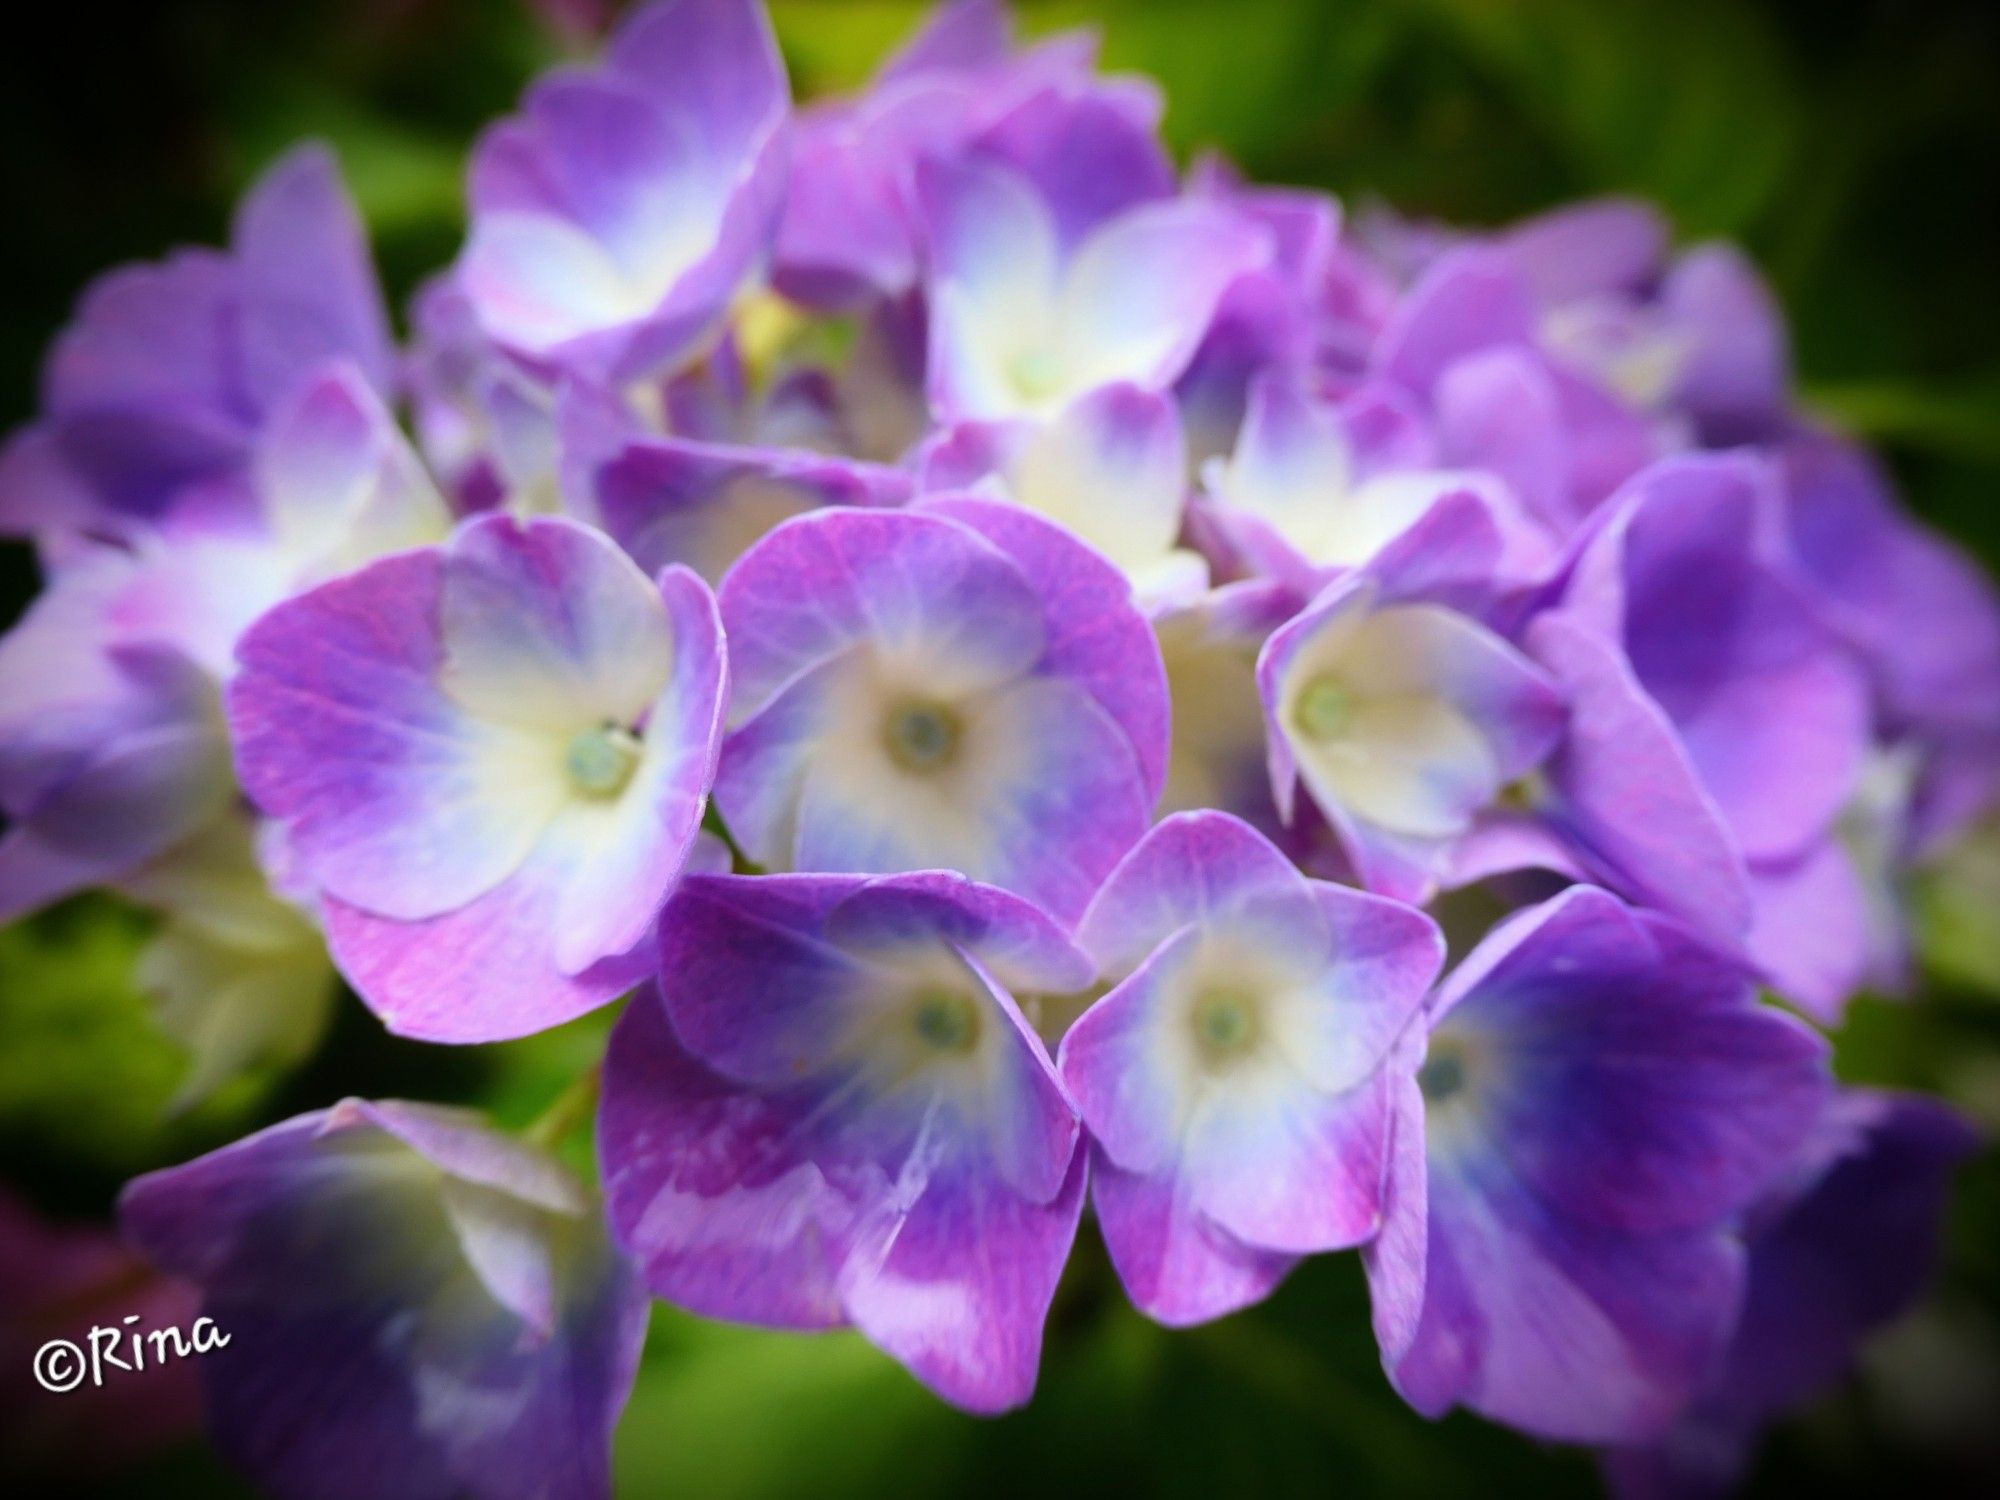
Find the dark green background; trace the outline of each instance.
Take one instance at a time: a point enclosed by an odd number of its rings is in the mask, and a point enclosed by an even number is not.
[[[1939,4],[1580,0],[1111,0],[1019,6],[1033,31],[1098,18],[1112,65],[1149,71],[1165,85],[1175,149],[1223,146],[1252,174],[1469,222],[1499,222],[1585,193],[1627,189],[1659,199],[1686,237],[1732,235],[1767,269],[1792,319],[1804,400],[1887,451],[1915,507],[1994,563],[2000,556],[2000,319],[1993,210],[2000,173],[2000,9],[1986,0]],[[622,1488],[633,1495],[1000,1494],[1053,1485],[1180,1494],[1591,1493],[1591,1465],[1462,1418],[1431,1427],[1402,1408],[1379,1375],[1353,1256],[1309,1265],[1268,1306],[1198,1331],[1167,1335],[1128,1313],[1088,1232],[1054,1315],[1042,1392],[1030,1412],[987,1424],[951,1413],[857,1340],[748,1334],[662,1314],[621,1439]],[[32,36],[20,14],[0,50],[0,422],[29,414],[39,353],[88,277],[113,263],[223,236],[230,200],[260,165],[298,135],[323,134],[340,146],[397,298],[453,253],[465,143],[560,46],[519,0],[175,0],[123,7],[26,7],[55,32]],[[85,900],[0,937],[0,1177],[54,1213],[101,1215],[122,1176],[349,1092],[477,1100],[514,1122],[534,1114],[593,1052],[601,1022],[509,1047],[456,1052],[392,1042],[350,1001],[326,1051],[302,1076],[243,1087],[186,1121],[159,1122],[178,1064],[123,977],[143,924],[129,913]],[[1869,1375],[1774,1438],[1756,1486],[1859,1494],[1890,1487],[1955,1491],[1993,1465],[1981,1408],[2000,1405],[2000,1169],[1990,1152],[1964,1174],[1931,1323],[1876,1352]],[[1840,1043],[1847,1077],[1944,1091],[1990,1123],[2000,1120],[2000,1018],[1990,886],[1933,892],[1930,982],[1916,1004],[1862,1003]],[[919,12],[913,4],[793,0],[774,6],[800,93],[855,83]],[[207,1459],[190,1452],[129,1479],[119,1493],[230,1493]],[[18,614],[33,586],[25,552],[0,550],[0,619]]]

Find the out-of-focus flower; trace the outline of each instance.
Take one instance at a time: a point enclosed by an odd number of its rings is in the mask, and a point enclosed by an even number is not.
[[[1092,78],[1095,37],[1071,32],[1012,50],[1008,9],[1000,0],[956,0],[939,8],[924,29],[887,64],[865,95],[816,102],[798,112],[793,165],[774,255],[773,284],[810,307],[839,310],[902,295],[918,283],[925,247],[917,180],[922,162],[975,156],[1007,164],[1042,183],[1060,217],[1076,229],[1134,203],[1172,195],[1174,170],[1156,135],[1164,101],[1149,80]]]
[[[1254,382],[1236,449],[1227,461],[1213,460],[1203,472],[1215,522],[1252,567],[1307,593],[1346,569],[1366,564],[1448,496],[1471,495],[1490,512],[1506,546],[1492,564],[1498,578],[1535,582],[1554,562],[1554,542],[1537,522],[1523,513],[1506,486],[1488,473],[1438,468],[1429,432],[1394,389],[1364,385],[1337,404],[1317,399],[1290,378],[1267,374]]]
[[[490,128],[477,147],[472,170],[472,225],[457,281],[483,331],[518,354],[622,382],[661,372],[683,359],[710,333],[743,282],[763,262],[781,202],[789,89],[767,17],[755,0],[670,0],[639,10],[617,30],[600,67],[554,73],[530,90],[521,115]]]
[[[286,1500],[464,1495],[500,1500],[531,1494],[575,1500],[610,1496],[610,1433],[632,1384],[647,1321],[643,1289],[611,1245],[591,1194],[556,1161],[483,1128],[465,1112],[418,1104],[353,1100],[270,1127],[205,1157],[134,1180],[120,1202],[125,1233],[150,1261],[202,1288],[202,1312],[229,1341],[198,1360],[216,1445],[260,1485]]]
[[[15,436],[0,456],[0,532],[59,540],[79,533],[124,535],[149,528],[230,526],[258,508],[248,475],[258,435],[271,415],[296,398],[300,384],[334,360],[349,362],[376,393],[388,394],[394,385],[391,333],[362,228],[328,150],[306,145],[281,158],[251,189],[238,212],[230,251],[184,250],[162,263],[109,272],[84,295],[75,320],[58,340],[44,371],[41,420]]]
[[[1723,1495],[1733,1489],[1761,1427],[1812,1400],[1849,1374],[1863,1339],[1911,1308],[1932,1272],[1952,1171],[1977,1147],[1973,1129],[1944,1106],[1920,1097],[1858,1091],[1840,1096],[1792,1170],[1747,1212],[1743,1232],[1749,1256],[1743,1306],[1725,1357],[1690,1410],[1652,1447],[1610,1451],[1605,1464],[1615,1492],[1632,1500]]]
[[[1140,603],[1153,607],[1188,602],[1205,591],[1210,573],[1206,558],[1179,544],[1186,499],[1186,456],[1178,412],[1169,398],[1128,385],[1112,385],[1086,395],[1046,422],[966,423],[944,430],[922,457],[922,484],[930,491],[990,490],[1058,523],[1124,570]]]
[[[716,778],[716,803],[750,857],[771,869],[886,872],[946,867],[1026,896],[1066,920],[1078,914],[1106,872],[1143,833],[1165,777],[1167,708],[1158,648],[1119,571],[1063,532],[1018,507],[973,500],[932,500],[906,511],[831,510],[789,521],[747,553],[720,590],[735,690],[731,730]]]
[[[1429,1039],[1415,1081],[1401,1088],[1386,1223],[1365,1254],[1385,1364],[1400,1393],[1434,1417],[1457,1404],[1548,1439],[1605,1444],[1643,1442],[1663,1434],[1707,1380],[1731,1334],[1745,1270],[1734,1222],[1786,1170],[1821,1119],[1829,1088],[1824,1044],[1800,1022],[1759,1004],[1746,973],[1667,919],[1626,907],[1602,891],[1580,886],[1508,920],[1457,967],[1431,1005]]]
[[[319,890],[335,958],[366,1000],[396,1030],[437,1040],[485,1040],[543,1030],[611,998],[643,978],[651,919],[679,873],[701,818],[725,701],[725,672],[712,595],[690,571],[673,567],[652,581],[597,532],[564,519],[470,521],[445,545],[388,558],[272,610],[244,638],[229,703],[240,768],[250,797],[280,824],[303,877]]]
[[[882,877],[691,877],[662,917],[659,994],[641,993],[622,1017],[609,1051],[599,1138],[612,1221],[656,1294],[701,1313],[791,1329],[853,1325],[949,1400],[980,1412],[1020,1405],[1034,1389],[1044,1320],[1082,1211],[1086,1169],[1076,1114],[1012,992],[1080,989],[1091,976],[1088,961],[1047,917],[1020,899],[948,874]]]
[[[1108,1249],[1134,1302],[1160,1321],[1181,1325],[1220,1315],[1264,1296],[1302,1254],[1362,1244],[1379,1229],[1396,1079],[1392,1068],[1410,1055],[1395,1044],[1416,1017],[1444,956],[1437,926],[1413,908],[1306,878],[1266,839],[1225,813],[1178,814],[1157,826],[1114,871],[1080,922],[1079,938],[1111,989],[1072,1025],[1062,1040],[1059,1066],[1092,1138],[1094,1204]]]
[[[1204,336],[1219,300],[1235,278],[1261,264],[1269,254],[1266,237],[1255,225],[1212,204],[1185,199],[1137,204],[1072,236],[1030,178],[997,163],[972,159],[929,168],[920,179],[927,231],[927,295],[930,303],[929,396],[939,417],[987,419],[1051,415],[1091,390],[1120,381],[1162,390],[1181,374]]]
[[[161,913],[162,923],[139,957],[136,978],[155,998],[159,1023],[190,1055],[189,1071],[176,1096],[177,1107],[196,1102],[226,1082],[255,1069],[284,1067],[302,1061],[317,1045],[329,1021],[337,980],[314,917],[275,891],[257,857],[254,821],[240,812],[217,819],[121,883],[121,891]]]
[[[1820,1014],[1832,1015],[1867,975],[1871,960],[1864,893],[1836,837],[1836,822],[1856,792],[1870,742],[1868,687],[1857,664],[1786,575],[1770,544],[1778,496],[1769,470],[1736,455],[1666,460],[1638,477],[1612,503],[1577,558],[1563,590],[1563,610],[1617,642],[1639,684],[1666,715],[1746,863],[1753,906],[1750,949],[1783,991]],[[1815,895],[1809,902],[1787,901],[1784,891],[1804,870]]]

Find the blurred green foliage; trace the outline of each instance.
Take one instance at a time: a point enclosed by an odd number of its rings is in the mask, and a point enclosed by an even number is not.
[[[1659,200],[1685,237],[1734,236],[1764,265],[1791,317],[1805,399],[1889,453],[1914,505],[1994,563],[2000,559],[2000,312],[1991,211],[2000,153],[2000,11],[1987,0],[1100,0],[1023,0],[1028,30],[1100,23],[1108,64],[1160,80],[1175,150],[1225,149],[1252,175],[1454,220],[1494,224],[1583,194],[1627,190]],[[1596,1487],[1590,1463],[1459,1417],[1431,1427],[1401,1406],[1380,1375],[1353,1256],[1308,1264],[1263,1308],[1190,1333],[1159,1331],[1127,1310],[1088,1227],[1052,1322],[1042,1393],[1030,1410],[987,1423],[950,1411],[852,1335],[804,1337],[721,1328],[662,1309],[618,1447],[621,1491],[634,1496],[995,1495],[1039,1487],[1169,1494],[1587,1494]],[[35,8],[47,32],[0,47],[0,298],[0,422],[31,411],[37,360],[86,279],[116,262],[222,236],[233,195],[280,148],[304,134],[334,141],[374,231],[385,276],[399,300],[455,249],[466,142],[565,46],[524,0],[169,0],[116,10]],[[432,1049],[391,1039],[349,998],[320,1057],[280,1087],[228,1096],[182,1121],[163,1118],[181,1061],[148,1027],[128,969],[145,923],[107,902],[83,901],[0,937],[0,1140],[5,1179],[50,1209],[103,1213],[125,1174],[351,1092],[479,1102],[516,1128],[542,1114],[599,1052],[607,1016],[502,1048]],[[1859,1383],[1775,1438],[1757,1487],[1858,1495],[1891,1486],[1957,1492],[1994,1453],[1978,1407],[1925,1392],[2000,1390],[2000,1170],[1990,1153],[1965,1175],[1929,1342],[1891,1341]],[[2000,859],[1987,847],[1923,895],[1933,966],[1920,1002],[1862,1002],[1840,1040],[1839,1069],[1852,1080],[1939,1090],[2000,1125]],[[774,0],[781,37],[801,95],[858,84],[922,13],[915,0]],[[179,1453],[120,1493],[233,1494],[201,1455]],[[19,613],[33,587],[25,552],[0,551],[0,621]],[[587,1163],[587,1132],[564,1147]]]

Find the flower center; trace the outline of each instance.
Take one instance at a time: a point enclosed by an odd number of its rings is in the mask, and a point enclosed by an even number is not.
[[[1218,1067],[1240,1059],[1255,1046],[1258,1030],[1257,1006],[1254,998],[1243,991],[1226,987],[1206,990],[1199,995],[1193,1009],[1191,1021],[1196,1048],[1204,1063],[1211,1067]]]
[[[907,700],[892,707],[883,724],[883,743],[891,759],[904,770],[921,774],[934,773],[947,765],[955,758],[963,727],[958,714],[946,704],[924,700]]]
[[[566,752],[565,767],[572,788],[582,796],[593,799],[609,799],[621,793],[630,780],[642,752],[641,741],[632,731],[620,725],[608,724],[578,734],[571,741]]]
[[[919,994],[913,1010],[912,1025],[918,1037],[934,1051],[950,1053],[964,1053],[971,1050],[979,1035],[980,1017],[973,999],[963,992],[945,988],[930,988]]]
[[[1045,348],[1036,348],[1018,355],[1011,363],[1010,372],[1015,387],[1022,395],[1032,399],[1040,399],[1054,394],[1060,387],[1062,380],[1061,362],[1053,352]]]
[[[1324,741],[1336,738],[1347,729],[1353,706],[1353,695],[1346,685],[1331,674],[1322,674],[1309,681],[1297,700],[1294,712],[1294,723],[1307,738]]]
[[[1417,1074],[1417,1081],[1427,1103],[1433,1106],[1442,1104],[1463,1094],[1469,1085],[1469,1057],[1465,1047],[1451,1038],[1434,1036],[1430,1041],[1427,1057]]]

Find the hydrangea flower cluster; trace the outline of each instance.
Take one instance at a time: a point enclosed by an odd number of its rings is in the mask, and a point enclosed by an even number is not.
[[[1642,203],[1589,202],[1492,234],[1344,217],[1333,199],[1170,160],[1147,81],[1099,74],[1086,35],[1015,45],[999,0],[948,3],[860,95],[797,106],[758,0],[659,0],[627,18],[597,61],[552,72],[476,145],[464,253],[418,295],[400,348],[332,158],[310,146],[282,159],[248,194],[230,244],[112,273],[90,289],[47,361],[42,414],[0,456],[0,527],[37,545],[48,588],[0,647],[0,917],[107,886],[166,913],[154,956],[203,1086],[311,1047],[335,970],[392,1032],[445,1044],[515,1039],[622,1002],[602,1068],[599,1195],[536,1146],[434,1106],[350,1100],[132,1184],[123,1217],[138,1249],[199,1287],[236,1339],[204,1367],[218,1439],[279,1495],[599,1496],[652,1295],[704,1315],[787,1329],[853,1326],[949,1402],[990,1413],[1030,1399],[1051,1301],[1086,1214],[1140,1311],[1185,1326],[1261,1300],[1307,1255],[1359,1250],[1388,1378],[1425,1415],[1462,1406],[1542,1438],[1596,1446],[1634,1492],[1716,1479],[1766,1419],[1839,1373],[1859,1336],[1913,1297],[1964,1126],[1933,1103],[1837,1089],[1824,1037],[1854,993],[1904,981],[1908,876],[1993,803],[2000,778],[2000,608],[1978,570],[1900,510],[1872,459],[1793,404],[1780,317],[1751,267],[1724,245],[1681,250]]]

